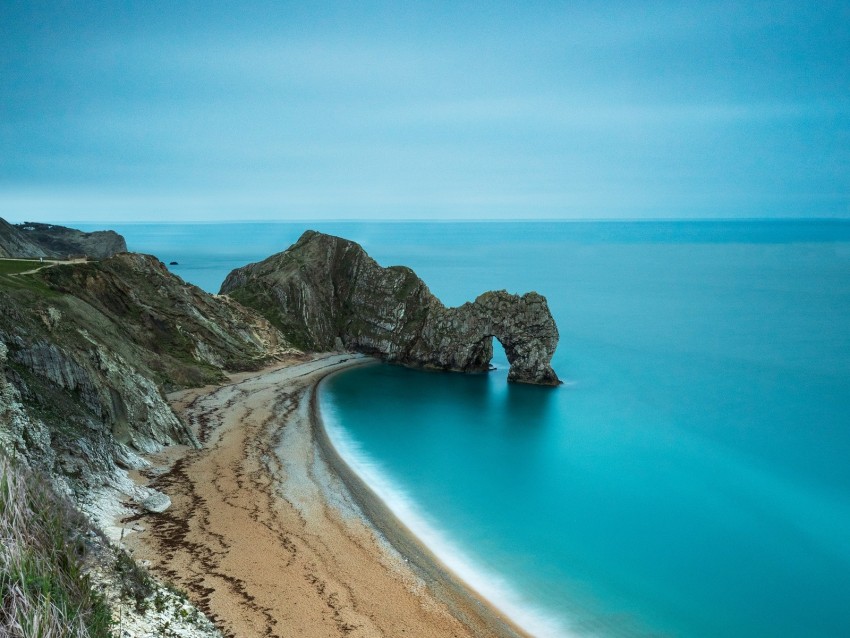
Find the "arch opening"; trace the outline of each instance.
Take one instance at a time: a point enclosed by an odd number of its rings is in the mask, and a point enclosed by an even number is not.
[[[505,349],[501,341],[495,336],[489,336],[492,354],[489,362],[490,369],[508,370],[510,366],[510,362]]]

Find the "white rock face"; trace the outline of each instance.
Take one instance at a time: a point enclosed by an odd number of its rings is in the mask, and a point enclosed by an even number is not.
[[[216,629],[212,622],[183,596],[175,590],[155,581],[152,582],[152,590],[143,602],[143,608],[138,608],[136,602],[122,595],[121,576],[111,568],[115,561],[115,546],[101,550],[102,559],[99,564],[91,565],[88,572],[97,589],[103,593],[112,610],[116,638],[222,638],[222,634]]]
[[[238,370],[258,365],[266,358],[289,348],[269,322],[226,298],[209,295],[175,277],[154,257],[123,253],[106,261],[48,268],[18,281],[0,282],[0,344],[3,354],[2,407],[4,421],[0,430],[0,442],[20,458],[72,487],[79,503],[107,484],[138,503],[151,495],[128,494],[120,474],[141,460],[136,453],[151,453],[172,444],[198,444],[168,404],[161,386],[198,385],[221,378],[220,367],[234,365]]]
[[[158,513],[163,512],[171,506],[171,499],[166,495],[162,493],[156,492],[141,502],[142,507],[149,512]]]
[[[171,505],[169,497],[151,488],[136,486],[127,472],[147,466],[140,453],[154,452],[173,444],[197,445],[192,435],[168,405],[163,389],[198,385],[224,378],[220,366],[251,370],[275,354],[293,351],[268,322],[229,299],[208,295],[173,276],[154,257],[124,254],[105,261],[49,268],[25,279],[0,281],[0,453],[48,475],[59,492],[66,494],[115,543],[127,532],[121,520],[145,510],[161,512]],[[117,599],[111,562],[102,566],[95,581],[114,592],[109,597],[121,607],[121,637],[176,636],[199,638],[221,636],[206,618],[176,594],[159,585],[145,613],[136,613]]]

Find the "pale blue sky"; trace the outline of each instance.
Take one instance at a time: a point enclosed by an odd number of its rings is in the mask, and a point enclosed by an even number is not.
[[[786,217],[850,217],[850,2],[755,2],[385,3],[45,3],[0,1],[0,215],[10,220],[81,221],[283,219],[444,219]]]

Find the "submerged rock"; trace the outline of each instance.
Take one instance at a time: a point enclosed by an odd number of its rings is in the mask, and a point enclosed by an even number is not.
[[[493,351],[491,338],[496,337],[504,347],[510,364],[509,381],[557,386],[559,380],[550,363],[558,342],[558,331],[545,298],[534,291],[521,296],[502,291],[484,293],[475,300],[454,308],[445,307],[410,268],[398,266],[382,268],[355,242],[308,230],[292,247],[261,262],[234,270],[224,281],[221,292],[260,312],[279,328],[291,343],[306,350],[325,351],[339,349],[340,342],[349,350],[379,356],[387,361],[421,367],[469,372],[488,371]]]

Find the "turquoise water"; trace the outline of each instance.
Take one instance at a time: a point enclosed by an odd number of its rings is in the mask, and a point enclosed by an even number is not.
[[[540,635],[663,636],[849,636],[850,624],[850,222],[719,222],[711,223],[319,224],[314,227],[358,240],[384,265],[402,263],[413,267],[445,303],[456,305],[490,288],[546,294],[562,335],[553,366],[567,383],[556,390],[507,385],[504,353],[496,353],[497,372],[475,376],[421,372],[378,364],[335,376],[323,385],[322,402],[332,435],[352,462],[450,564]],[[201,226],[132,225],[120,227],[131,247],[180,261],[174,272],[214,292],[229,268],[262,258],[294,242],[306,224],[238,224]]]

